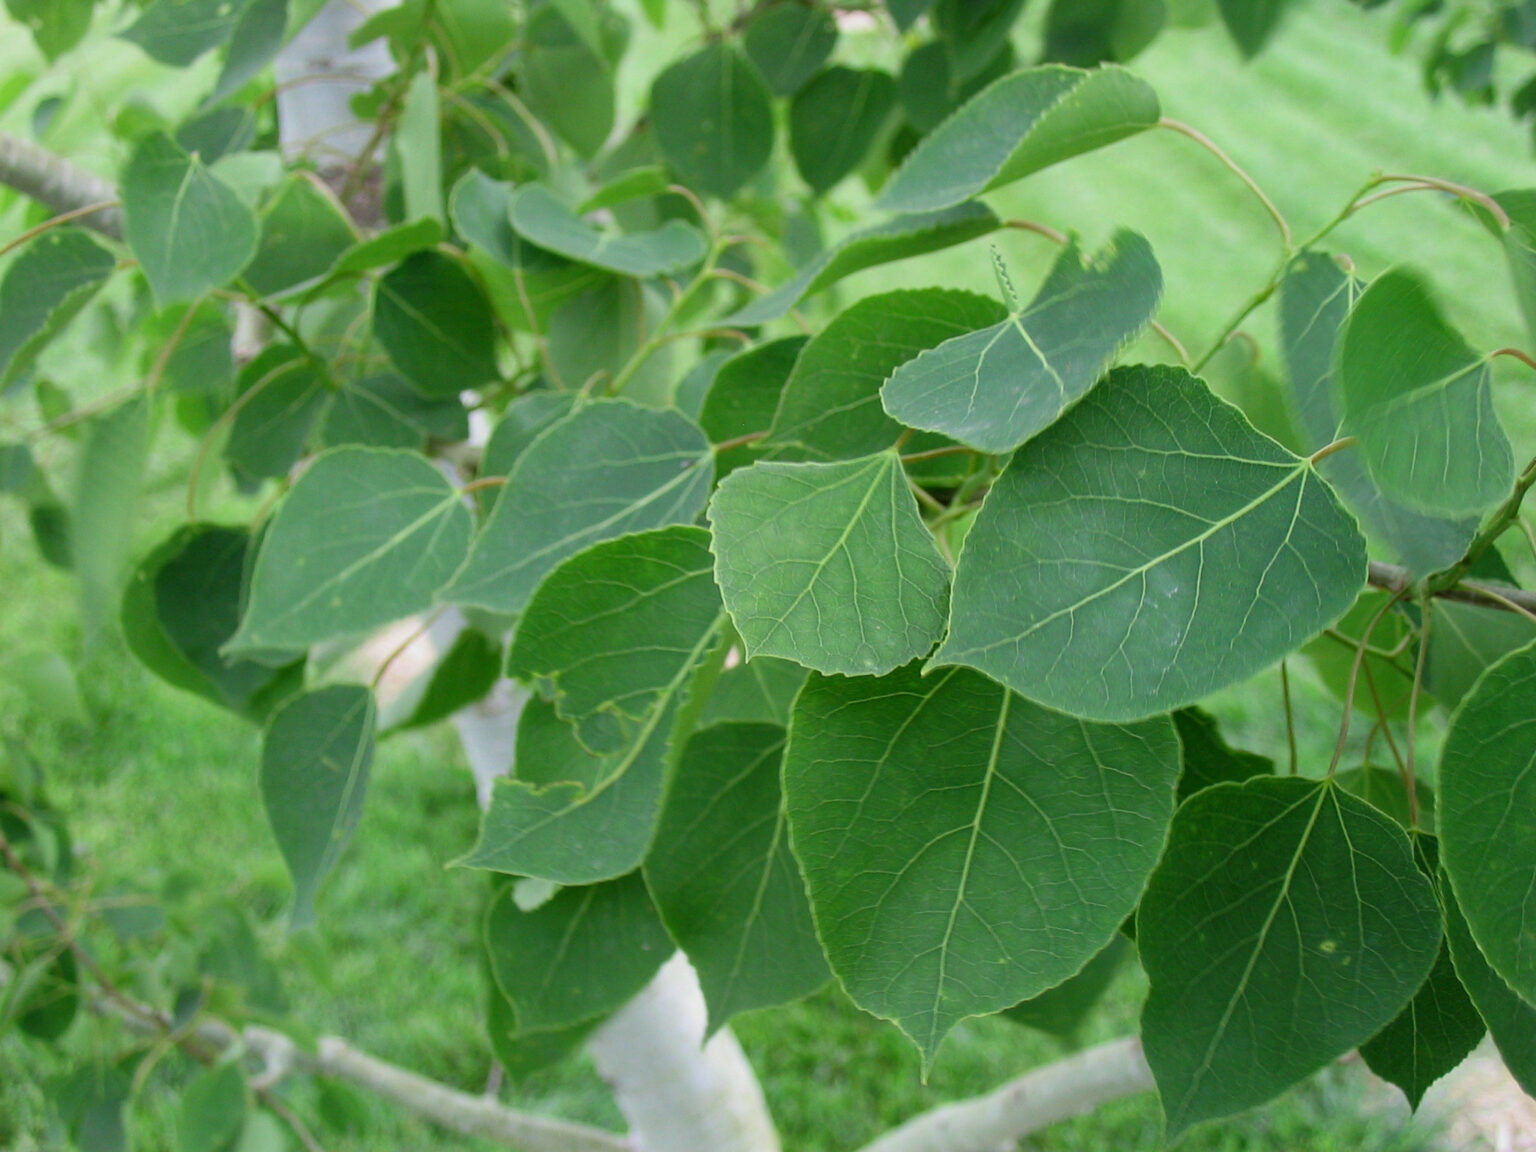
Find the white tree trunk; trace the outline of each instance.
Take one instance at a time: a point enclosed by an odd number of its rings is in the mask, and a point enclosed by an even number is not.
[[[395,66],[382,39],[352,50],[347,39],[370,13],[394,6],[399,0],[331,0],[281,51],[273,65],[279,87],[277,100],[281,149],[285,160],[290,162],[311,153],[323,168],[355,161],[372,136],[372,124],[357,119],[350,108],[351,97],[392,72]]]
[[[694,971],[680,952],[664,966],[650,986],[614,1016],[589,1040],[588,1049],[630,1124],[634,1152],[778,1152],[780,1144],[756,1076],[734,1035],[724,1027],[704,1044],[707,1011]]]

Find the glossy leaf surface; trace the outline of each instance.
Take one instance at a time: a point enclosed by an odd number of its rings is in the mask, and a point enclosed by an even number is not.
[[[1474,353],[1444,319],[1423,282],[1412,272],[1396,269],[1379,276],[1356,302],[1340,339],[1334,376],[1342,414],[1341,432],[1358,438],[1360,451],[1376,483],[1414,511],[1450,516],[1480,512],[1507,494],[1514,477],[1512,450],[1493,410],[1489,367],[1485,359]]]
[[[952,206],[1051,165],[1139,133],[1155,125],[1162,114],[1156,94],[1144,81],[1113,65],[1093,71],[1050,65],[1015,72],[991,84],[920,142],[884,189],[876,205],[888,211],[906,213],[940,210]]]
[[[263,805],[295,887],[292,924],[301,928],[314,920],[316,893],[345,848],[361,816],[374,748],[375,703],[371,690],[358,685],[334,685],[295,697],[275,712],[263,738],[260,777]]]
[[[789,1002],[817,990],[830,976],[814,927],[798,864],[792,857],[780,783],[780,766],[785,740],[784,728],[760,724],[727,724],[700,730],[686,746],[670,786],[654,850],[645,863],[645,876],[666,925],[697,971],[709,1011],[711,1032],[737,1013]]]
[[[1433,968],[1440,944],[1440,914],[1429,880],[1416,866],[1406,833],[1386,816],[1328,783],[1292,777],[1264,777],[1201,791],[1179,809],[1166,851],[1137,913],[1138,946],[1152,986],[1142,1017],[1143,1044],[1161,1096],[1170,1138],[1202,1121],[1233,1114],[1269,1099],[1380,1031],[1402,1010]]]
[[[803,867],[820,934],[834,972],[861,1008],[896,1022],[919,1046],[928,1065],[946,1033],[962,1018],[1002,1010],[1069,978],[1106,945],[1135,905],[1164,844],[1179,767],[1178,739],[1165,717],[1128,727],[1091,724],[1041,708],[968,670],[951,669],[924,676],[911,664],[888,677],[851,679],[812,676],[794,704],[784,776],[794,849]]]
[[[446,600],[510,614],[520,612],[542,579],[566,557],[604,539],[678,523],[691,523],[705,505],[713,477],[713,457],[700,429],[678,413],[644,409],[625,400],[589,402],[546,430],[522,452],[464,566],[444,594]]]
[[[255,214],[230,186],[163,134],[153,133],[138,144],[122,175],[124,234],[160,304],[193,299],[232,280],[248,264],[257,251],[258,227]]]
[[[952,594],[950,631],[934,662],[970,664],[1044,704],[1097,720],[1133,719],[1182,706],[1266,668],[1344,614],[1364,581],[1365,549],[1354,524],[1310,466],[1253,429],[1239,411],[1214,397],[1201,382],[1179,369],[1139,367],[1117,370],[1055,425],[1019,450],[989,495],[965,543]]]
[[[612,1011],[640,992],[674,950],[638,872],[607,883],[563,890],[532,912],[521,912],[512,900],[512,885],[501,887],[486,914],[483,936],[496,984],[512,1007],[519,1030],[544,1030],[571,1026]]]
[[[470,515],[456,490],[438,470],[414,452],[341,447],[321,455],[297,481],[276,514],[257,557],[247,607],[238,632],[225,649],[233,653],[280,649],[301,649],[331,638],[357,633],[428,608],[467,551],[471,529]]]
[[[943,433],[991,454],[1010,451],[1050,425],[1096,383],[1111,361],[1150,321],[1162,293],[1162,274],[1147,242],[1137,233],[1121,230],[1097,257],[1086,256],[1073,243],[1063,252],[1031,304],[997,324],[952,339],[900,366],[883,386],[881,399],[887,412],[906,425]]]
[[[1486,671],[1455,712],[1440,758],[1438,822],[1442,863],[1473,935],[1494,970],[1526,1001],[1536,1003],[1536,851],[1536,787],[1531,740],[1536,727],[1536,646],[1528,646],[1503,659]]]
[[[732,474],[721,485],[710,507],[716,580],[750,659],[760,655],[783,657],[825,673],[879,676],[929,651],[943,630],[949,572],[920,517],[897,454],[889,452],[835,464],[761,462]]]

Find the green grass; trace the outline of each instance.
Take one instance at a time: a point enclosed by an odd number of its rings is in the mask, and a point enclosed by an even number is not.
[[[470,1091],[482,1087],[491,1060],[481,1033],[474,940],[484,878],[442,867],[470,844],[476,823],[470,778],[447,730],[393,739],[380,750],[363,825],[323,899],[320,929],[289,940],[281,930],[287,881],[261,816],[254,775],[256,736],[249,727],[152,679],[110,639],[87,646],[77,626],[72,582],[35,561],[21,520],[9,506],[0,512],[1,653],[41,647],[80,656],[86,726],[41,718],[12,685],[0,684],[0,730],[26,739],[46,766],[56,800],[70,812],[91,875],[156,891],[190,877],[198,890],[246,908],[277,961],[298,1023],[307,1030],[338,1032],[369,1051]],[[1302,233],[1323,221],[1373,169],[1424,172],[1494,189],[1531,183],[1532,159],[1526,132],[1498,113],[1428,101],[1411,60],[1386,56],[1381,26],[1336,3],[1303,10],[1268,55],[1245,67],[1215,30],[1169,33],[1135,66],[1161,90],[1168,111],[1211,134],[1260,180]],[[1193,348],[1209,340],[1238,301],[1267,277],[1278,255],[1269,221],[1230,174],[1186,139],[1159,132],[1037,176],[996,198],[1002,211],[1078,231],[1095,244],[1121,224],[1145,231],[1162,260],[1168,284],[1163,320]],[[958,1027],[924,1086],[915,1051],[894,1031],[828,990],[801,1004],[736,1022],[792,1152],[846,1150],[935,1103],[976,1093],[1059,1054],[1058,1044],[998,1019]],[[1487,347],[1524,340],[1500,252],[1463,214],[1428,195],[1388,201],[1339,231],[1338,244],[1369,274],[1403,259],[1424,267],[1474,344]],[[1311,1149],[1374,1152],[1422,1147],[1425,1135],[1404,1125],[1405,1106],[1369,1091],[1358,1066],[1334,1067],[1267,1108],[1195,1133],[1180,1147],[1208,1152]],[[46,1051],[11,1038],[0,1040],[0,1145],[53,1147],[37,1084],[59,1065]],[[1157,1148],[1158,1107],[1150,1097],[1123,1101],[1031,1140],[1041,1151]],[[591,1066],[579,1057],[507,1090],[508,1101],[614,1127],[620,1118]],[[324,1137],[331,1152],[480,1148],[364,1097],[353,1130]],[[1276,675],[1269,674],[1211,701],[1235,741],[1276,756],[1286,747]],[[844,300],[902,284],[941,283],[992,291],[987,247],[975,246],[853,279],[839,293]],[[1318,772],[1331,751],[1338,707],[1301,662],[1294,662],[1302,768]],[[84,80],[86,99],[54,130],[57,147],[88,146],[91,116],[118,115],[129,57],[118,54]],[[138,1121],[141,1148],[170,1147],[169,1087],[187,1071],[171,1059],[148,1085]],[[1085,1040],[1133,1031],[1144,982],[1132,971],[1116,984]],[[140,544],[149,543],[178,516],[180,495],[172,481],[186,457],[158,461]],[[1509,375],[1501,388],[1502,413],[1523,450],[1536,445],[1536,408],[1521,400],[1530,382]],[[1040,275],[1052,254],[1037,238],[1010,235],[1000,240],[1023,285]],[[70,1046],[83,1053],[105,1036],[106,1025],[81,1023]],[[1273,318],[1261,312],[1251,327],[1267,347]],[[294,1086],[295,1106],[313,1111],[313,1089]],[[38,91],[61,89],[58,70],[40,78]]]

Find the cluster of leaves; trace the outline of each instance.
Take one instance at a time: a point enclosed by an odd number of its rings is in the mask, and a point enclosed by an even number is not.
[[[1503,102],[1516,119],[1536,121],[1536,74],[1531,69],[1536,48],[1536,5],[1527,0],[1498,0],[1492,4],[1465,0],[1353,0],[1364,9],[1391,7],[1395,17],[1390,40],[1398,51],[1417,40],[1426,89],[1435,94],[1450,90],[1468,103],[1490,105]],[[1506,71],[1518,67],[1526,74],[1511,87]]]
[[[1433,599],[1478,575],[1518,595],[1495,547],[1530,487],[1492,408],[1489,364],[1447,322],[1422,276],[1400,267],[1365,282],[1314,239],[1296,245],[1254,302],[1279,294],[1289,425],[1262,432],[1196,374],[1205,363],[1122,363],[1155,318],[1164,283],[1149,243],[1127,230],[1093,253],[1070,240],[1026,303],[999,262],[1001,299],[935,287],[875,293],[813,325],[797,309],[854,272],[974,240],[1004,228],[986,193],[1164,123],[1156,92],[1118,64],[1014,66],[1016,0],[889,2],[887,17],[914,42],[895,73],[834,63],[845,12],[796,0],[756,5],[657,70],[642,113],[621,121],[613,81],[632,29],[613,10],[584,1],[412,0],[365,23],[355,41],[386,40],[400,66],[362,100],[389,139],[377,228],[358,221],[367,157],[339,175],[269,164],[265,68],[294,17],[285,4],[225,4],[193,34],[185,3],[155,0],[123,34],[157,59],[183,64],[227,43],[214,91],[189,123],[137,138],[120,178],[125,250],[76,226],[47,229],[17,254],[0,286],[0,379],[25,380],[42,348],[114,277],[135,282],[144,378],[120,405],[83,418],[81,501],[67,512],[24,443],[5,449],[3,489],[26,502],[44,555],[77,568],[88,603],[116,601],[117,562],[129,539],[117,493],[135,486],[167,410],[199,441],[184,524],[138,562],[120,597],[121,631],[146,668],[263,726],[260,789],[304,925],[361,815],[377,739],[450,716],[510,677],[526,691],[512,761],[461,864],[498,877],[483,923],[492,1042],[513,1072],[556,1059],[641,988],[677,947],[697,969],[713,1023],[806,995],[834,976],[863,1009],[895,1022],[931,1060],[958,1021],[992,1012],[1068,1032],[1133,940],[1151,982],[1142,1033],[1172,1133],[1261,1103],[1354,1047],[1415,1100],[1490,1029],[1522,1084],[1536,1089],[1532,736],[1536,629],[1489,604]],[[1300,776],[1227,746],[1198,702],[1304,649],[1339,684],[1346,718],[1368,692],[1384,739],[1427,698],[1452,711],[1434,805],[1407,757],[1399,774],[1367,763]],[[334,651],[416,615],[453,625],[439,661],[402,701],[337,677]],[[1126,1],[1047,20],[1059,54],[1094,63],[1144,44],[1162,5]],[[819,198],[860,170],[878,187],[878,221],[816,251],[800,251]],[[1531,192],[1483,203],[1526,310],[1536,317]],[[219,470],[238,491],[271,493],[251,525],[202,520]],[[1225,1],[1219,9],[1245,48],[1261,44],[1284,5]],[[229,354],[237,309],[266,318],[270,339],[244,364]],[[1366,591],[1368,539],[1415,583],[1389,592]],[[785,191],[770,164],[780,124],[807,195]],[[41,979],[74,986],[73,950],[54,948]],[[37,968],[20,920],[8,933],[23,972]],[[471,410],[494,425],[481,450],[469,446]]]

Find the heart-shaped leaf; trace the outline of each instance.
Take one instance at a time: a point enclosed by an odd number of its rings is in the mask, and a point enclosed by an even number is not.
[[[953,1024],[969,1016],[996,1012],[1053,987],[1079,970],[1108,943],[1137,902],[1164,844],[1180,765],[1178,739],[1166,717],[1131,726],[1095,725],[1044,709],[965,669],[924,675],[911,665],[883,678],[810,677],[795,703],[783,772],[794,850],[803,867],[819,932],[833,970],[857,1005],[897,1023],[918,1045],[928,1066]]]
[[[1180,368],[1137,367],[1118,369],[1052,427],[1022,447],[994,485],[965,542],[952,591],[950,632],[933,663],[971,665],[1046,705],[1092,719],[1125,721],[1181,707],[1270,666],[1342,616],[1365,582],[1365,545],[1355,525],[1311,466],[1252,428],[1241,414]]]
[[[876,206],[892,212],[910,213],[944,209],[1067,159],[1103,147],[1155,126],[1162,115],[1157,95],[1144,81],[1113,65],[1087,72],[1057,64],[1014,72],[987,87],[920,142],[882,192]]]
[[[1117,353],[1146,326],[1157,308],[1163,277],[1147,241],[1137,233],[1121,230],[1098,257],[1086,257],[1073,243],[1058,259],[1034,301],[1002,322],[948,341],[900,366],[881,389],[885,410],[906,425],[943,433],[989,453],[1007,453],[1051,424],[1094,385]]]

